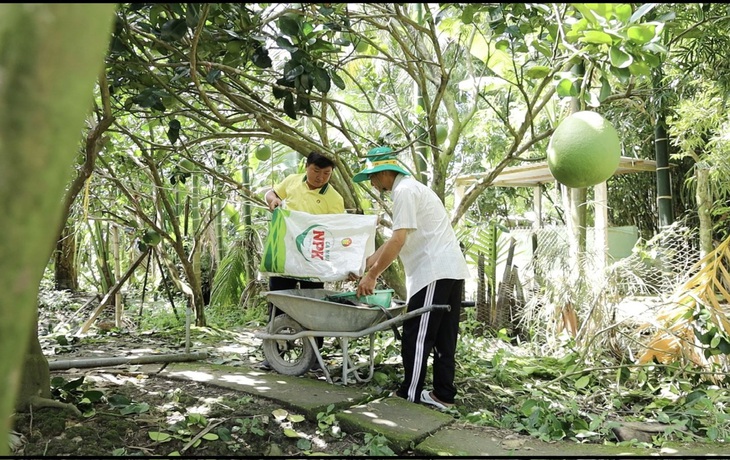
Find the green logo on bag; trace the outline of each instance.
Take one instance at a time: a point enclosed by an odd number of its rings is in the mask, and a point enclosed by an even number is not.
[[[328,261],[330,257],[330,250],[332,246],[333,237],[325,228],[319,225],[313,225],[296,237],[296,241],[297,249],[304,258],[308,260],[315,260]]]
[[[262,271],[276,273],[283,273],[286,265],[286,253],[285,238],[287,226],[286,225],[286,218],[291,212],[277,207],[273,212],[265,245],[261,260],[260,268]]]

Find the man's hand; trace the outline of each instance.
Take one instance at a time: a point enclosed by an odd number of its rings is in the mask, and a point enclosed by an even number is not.
[[[276,197],[269,202],[269,210],[273,212],[273,210],[280,206],[281,206],[282,202],[281,201],[278,197]]]
[[[273,210],[282,205],[282,201],[276,193],[272,189],[266,193],[264,198],[268,205],[269,210],[273,212]]]
[[[357,281],[360,277],[356,274],[352,272],[349,272],[348,274],[347,281]]]
[[[365,296],[373,294],[376,284],[377,278],[371,276],[369,271],[361,280],[357,288],[357,297]]]

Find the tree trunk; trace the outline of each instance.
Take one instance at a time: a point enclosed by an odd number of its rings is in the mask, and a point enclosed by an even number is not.
[[[65,226],[62,231],[61,238],[57,241],[55,255],[54,273],[56,290],[68,290],[75,293],[78,289],[78,276],[76,268],[76,247],[74,234],[70,228]]]
[[[29,338],[28,349],[26,350],[21,383],[17,397],[15,407],[16,411],[26,411],[29,407],[33,398],[38,397],[51,399],[50,382],[50,374],[48,361],[44,355],[41,347],[37,333],[28,335]],[[37,330],[37,316],[33,322],[34,330]]]
[[[78,276],[75,257],[76,253],[76,243],[73,230],[68,223],[71,207],[79,194],[87,183],[88,178],[92,175],[98,155],[103,145],[103,136],[113,121],[110,104],[109,91],[103,71],[100,78],[101,95],[103,114],[102,118],[93,129],[86,135],[84,163],[78,171],[76,176],[67,189],[64,199],[63,209],[55,258],[55,289],[60,290],[69,290],[73,292],[78,291]]]
[[[712,232],[713,234],[713,227],[711,215],[712,199],[709,182],[709,168],[707,164],[703,162],[698,162],[695,166],[696,188],[695,195],[698,209],[700,253],[700,259],[702,259],[714,250]]]
[[[660,98],[654,104],[658,104],[654,132],[657,194],[657,208],[659,220],[659,229],[661,230],[669,226],[674,222],[673,203],[669,161],[669,149],[668,134],[666,130],[666,119],[663,104],[664,99]],[[656,70],[653,79],[654,92],[661,94],[659,90],[661,86],[663,75],[660,68]]]
[[[19,352],[18,344],[28,344],[36,336],[37,300],[39,284],[57,239],[61,216],[61,200],[78,147],[79,133],[92,102],[94,82],[103,65],[103,59],[108,46],[115,4],[1,4],[0,9],[0,106],[5,108],[0,113],[0,198],[0,294],[0,382],[0,456],[8,455],[9,447],[6,441],[11,419],[23,375],[24,355]]]

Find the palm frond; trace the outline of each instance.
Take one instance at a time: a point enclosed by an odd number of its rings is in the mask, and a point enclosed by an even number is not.
[[[730,324],[728,303],[730,302],[730,274],[727,269],[730,264],[730,238],[726,238],[717,248],[698,261],[691,272],[697,272],[676,289],[669,304],[657,317],[657,321],[664,326],[649,339],[643,354],[638,359],[640,364],[654,362],[668,363],[678,361],[688,361],[702,368],[711,368],[717,363],[726,371],[728,367],[727,355],[730,351]]]

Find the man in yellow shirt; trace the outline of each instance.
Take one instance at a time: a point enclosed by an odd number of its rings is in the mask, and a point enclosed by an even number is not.
[[[264,198],[270,211],[284,204],[287,209],[315,214],[336,214],[345,212],[344,201],[342,197],[329,183],[335,164],[331,159],[317,152],[312,151],[307,158],[305,173],[296,173],[288,176],[265,193]],[[322,289],[325,283],[315,282],[279,276],[271,276],[269,280],[269,291],[296,289]],[[262,369],[270,371],[271,367],[266,359],[257,366]],[[269,318],[273,309],[277,316],[281,312],[269,302]],[[316,341],[321,348],[323,338],[319,337]]]

